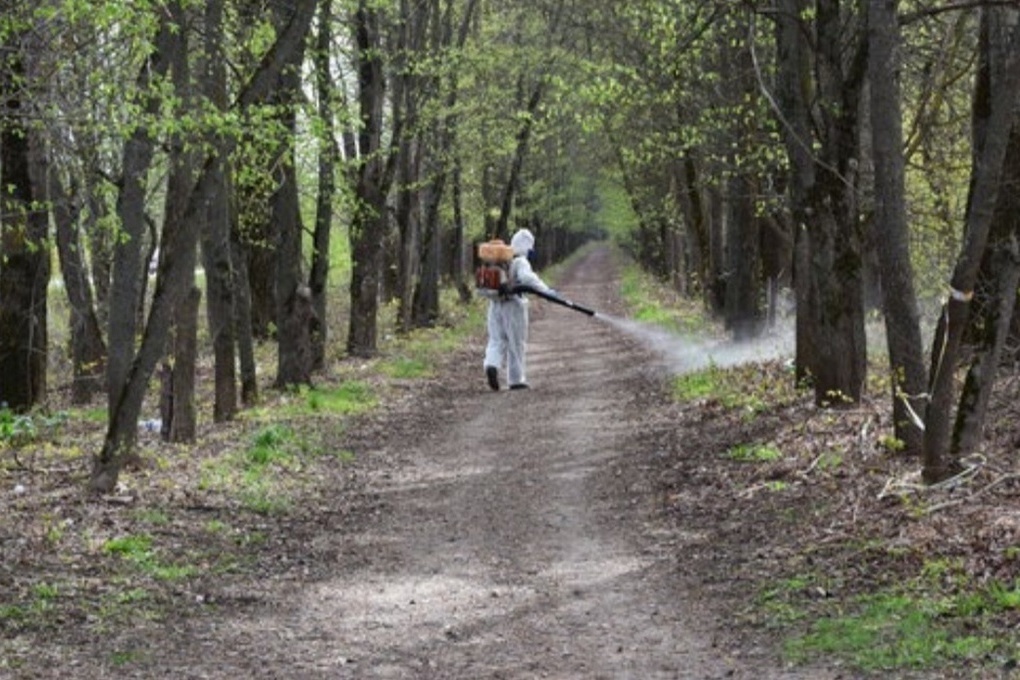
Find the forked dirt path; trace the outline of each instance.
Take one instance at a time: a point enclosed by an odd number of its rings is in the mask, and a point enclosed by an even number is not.
[[[672,527],[662,520],[648,460],[677,453],[660,450],[656,433],[669,425],[661,394],[662,371],[655,358],[607,323],[546,303],[534,304],[529,360],[531,390],[490,392],[483,379],[480,345],[431,388],[428,403],[406,404],[389,424],[356,441],[358,460],[385,461],[383,465],[366,464],[369,503],[374,509],[355,527],[338,526],[315,540],[332,544],[328,579],[282,582],[273,602],[226,621],[201,620],[168,636],[179,660],[167,677],[512,679],[825,678],[828,674],[786,672],[769,650],[741,649],[727,636],[709,602],[702,602],[685,564],[685,551],[711,538],[711,526]],[[567,297],[611,313],[618,305],[609,253],[595,250],[586,263],[567,273],[559,288]]]

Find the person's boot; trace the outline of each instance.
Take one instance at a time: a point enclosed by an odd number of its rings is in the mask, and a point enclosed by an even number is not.
[[[500,387],[498,379],[498,369],[494,366],[488,366],[486,369],[486,375],[488,384],[493,391],[498,391]]]
[[[526,383],[516,383],[518,384],[511,385],[509,389],[514,390],[518,390],[529,389],[529,385]]]

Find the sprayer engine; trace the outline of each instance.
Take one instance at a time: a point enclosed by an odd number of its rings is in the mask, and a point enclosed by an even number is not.
[[[509,271],[513,256],[513,249],[499,238],[478,245],[478,257],[480,264],[476,271],[476,286],[481,289],[493,290],[498,291],[510,284],[510,276]]]

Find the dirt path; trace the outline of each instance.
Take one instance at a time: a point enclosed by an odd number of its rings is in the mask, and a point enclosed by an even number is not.
[[[330,555],[316,579],[302,579],[295,569],[273,589],[271,601],[230,617],[197,619],[165,636],[174,668],[150,669],[145,677],[214,678],[418,678],[457,679],[590,678],[650,680],[660,678],[786,678],[774,656],[762,650],[742,649],[724,633],[709,603],[698,600],[695,578],[685,571],[685,551],[710,537],[708,527],[672,527],[662,520],[648,462],[662,454],[655,433],[667,426],[656,359],[606,323],[545,303],[534,305],[529,361],[531,390],[493,393],[484,385],[480,346],[431,388],[428,402],[412,403],[371,432],[352,435],[369,480],[361,522],[327,528],[308,542],[309,559]],[[568,273],[560,288],[566,296],[608,312],[618,305],[607,252],[595,252],[587,266]]]

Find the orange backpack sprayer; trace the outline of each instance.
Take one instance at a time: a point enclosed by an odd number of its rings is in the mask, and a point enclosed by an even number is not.
[[[513,249],[499,238],[478,245],[478,257],[480,264],[476,271],[476,285],[479,289],[497,292],[504,296],[529,293],[590,316],[596,316],[595,311],[554,294],[523,285],[519,285],[512,281],[511,266],[514,256]]]
[[[510,283],[510,265],[514,256],[513,249],[500,239],[494,239],[479,245],[478,250],[478,257],[480,261],[480,265],[476,271],[476,286],[481,289],[503,292]]]

